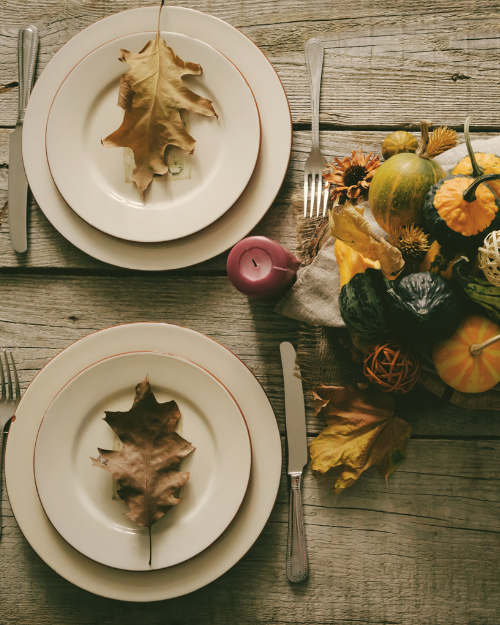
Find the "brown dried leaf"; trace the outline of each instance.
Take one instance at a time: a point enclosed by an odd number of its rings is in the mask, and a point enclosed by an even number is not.
[[[411,433],[411,428],[407,422],[394,416],[395,405],[392,397],[376,388],[369,386],[365,389],[357,386],[347,387],[331,387],[313,388],[315,414],[324,418],[328,424],[310,445],[311,469],[323,473],[337,466],[341,471],[333,489],[336,494],[353,484],[366,469],[374,465],[386,479],[406,457],[406,441]]]
[[[133,407],[128,412],[115,412],[107,411],[104,419],[123,443],[123,448],[118,451],[98,449],[100,455],[98,459],[91,458],[93,465],[105,469],[117,480],[119,485],[118,494],[129,508],[127,516],[140,526],[151,528],[170,508],[179,503],[178,490],[189,479],[189,473],[175,470],[180,462],[196,448],[175,432],[181,413],[175,400],[158,404],[147,379],[137,385]]]
[[[123,122],[117,130],[104,139],[102,143],[106,147],[128,147],[134,152],[135,166],[132,177],[142,197],[150,184],[155,174],[162,175],[169,171],[164,158],[165,149],[169,145],[174,145],[191,154],[194,150],[195,140],[186,130],[182,122],[180,114],[181,108],[207,116],[217,116],[211,102],[189,90],[181,78],[186,74],[200,75],[203,69],[199,65],[181,60],[160,36],[159,27],[155,41],[149,41],[140,52],[134,53],[124,50],[120,50],[119,60],[130,65],[130,69],[121,76],[118,105],[125,110]]]
[[[404,266],[404,262],[400,250],[388,243],[385,239],[376,237],[373,233],[370,225],[364,216],[364,208],[346,203],[342,208],[330,210],[330,231],[332,235],[370,260],[379,261],[382,272],[389,279],[395,279],[401,272]]]

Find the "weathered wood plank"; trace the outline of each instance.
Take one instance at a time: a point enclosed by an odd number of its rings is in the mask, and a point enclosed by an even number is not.
[[[270,623],[343,625],[347,624],[456,625],[494,625],[500,614],[500,583],[497,575],[500,558],[499,484],[500,442],[410,441],[407,462],[386,482],[375,472],[369,471],[359,482],[339,496],[331,494],[332,478],[317,480],[306,472],[303,494],[310,572],[308,580],[299,586],[288,583],[285,572],[288,494],[285,474],[271,518],[257,543],[237,565],[217,581],[191,595],[164,602],[143,605],[118,603],[87,594],[59,577],[36,556],[22,536],[4,499],[5,529],[0,545],[0,600],[2,604],[1,623],[42,625],[133,624],[138,622],[219,625]]]
[[[111,266],[97,261],[80,251],[67,241],[52,227],[36,204],[32,205],[28,229],[29,245],[28,252],[23,255],[16,254],[11,246],[6,208],[8,183],[7,179],[8,165],[8,138],[10,130],[0,128],[0,268],[5,267],[58,268],[86,269],[97,270],[101,269],[114,270]],[[303,168],[310,149],[310,132],[297,130],[294,134],[293,151],[289,169],[283,186],[276,200],[268,212],[252,233],[270,237],[279,241],[289,249],[296,250],[296,226],[290,199],[295,191],[300,191],[303,183]],[[328,159],[338,156],[342,157],[356,148],[380,153],[380,146],[387,132],[353,131],[326,131],[321,133],[321,143],[324,156]],[[226,253],[188,270],[199,272],[224,271],[227,257]],[[475,133],[475,137],[486,138],[496,133]],[[462,134],[459,141],[463,141]]]
[[[310,104],[303,50],[305,39],[314,36],[322,40],[326,48],[320,117],[324,123],[351,126],[415,124],[422,116],[441,123],[462,124],[466,113],[474,113],[474,123],[486,126],[500,125],[493,112],[499,97],[497,74],[497,62],[500,45],[500,28],[495,3],[487,0],[471,4],[465,1],[432,3],[427,0],[409,3],[399,0],[389,2],[325,3],[320,0],[310,0],[305,3],[292,0],[252,0],[243,3],[236,0],[192,0],[173,3],[214,14],[239,28],[259,45],[276,67],[289,96],[295,123],[310,121]],[[29,3],[11,0],[3,2],[0,32],[0,85],[17,81],[16,39],[18,26],[31,22],[40,27],[41,43],[38,68],[39,72],[62,45],[85,27],[106,16],[124,9],[150,4],[149,0],[121,0],[113,3],[103,0],[84,3],[74,0],[62,4],[54,0],[46,0]],[[13,125],[16,118],[17,92],[13,89],[0,94],[0,125]]]
[[[296,342],[298,324],[274,313],[272,305],[260,302],[251,302],[233,289],[226,277],[178,276],[164,274],[156,276],[98,277],[14,276],[0,276],[0,347],[14,350],[23,389],[46,363],[61,350],[76,340],[94,331],[117,324],[144,321],[168,322],[192,328],[221,342],[239,356],[253,371],[265,388],[275,409],[280,426],[284,432],[284,408],[283,385],[278,343],[287,340]],[[434,397],[417,390],[410,399],[400,402],[399,414],[410,422],[415,436],[500,436],[500,414],[489,411],[470,412],[441,404]],[[308,431],[313,435],[325,425],[308,411]]]

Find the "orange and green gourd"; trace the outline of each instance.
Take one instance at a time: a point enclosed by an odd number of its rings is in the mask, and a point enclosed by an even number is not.
[[[449,257],[454,252],[478,248],[483,242],[485,237],[489,232],[500,228],[500,218],[498,214],[499,202],[491,191],[484,183],[500,179],[500,173],[484,175],[475,179],[471,177],[462,175],[451,176],[437,182],[428,193],[424,207],[424,211],[428,227],[432,235],[438,242]]]
[[[368,198],[373,215],[379,225],[391,235],[400,228],[412,223],[420,226],[425,224],[423,206],[429,189],[439,180],[445,177],[446,173],[438,163],[428,157],[427,148],[429,137],[429,122],[422,121],[420,126],[422,135],[420,143],[416,153],[402,153],[396,154],[383,163],[376,171],[370,185]]]
[[[400,153],[415,153],[419,146],[417,139],[410,133],[406,131],[396,131],[389,134],[384,140],[382,144],[382,154],[384,159],[387,160],[393,156]]]
[[[478,315],[473,315],[465,318],[450,337],[435,344],[433,348],[433,362],[439,376],[446,384],[459,391],[466,393],[478,393],[486,391],[494,387],[500,380],[500,326],[486,317]]]
[[[451,173],[453,175],[462,174],[476,178],[485,174],[500,173],[500,156],[491,153],[475,152],[474,154],[471,144],[469,129],[470,122],[472,118],[467,116],[464,126],[464,135],[468,153],[468,156],[463,158],[454,168]],[[488,187],[494,192],[496,196],[500,199],[500,181],[493,181],[488,183]]]

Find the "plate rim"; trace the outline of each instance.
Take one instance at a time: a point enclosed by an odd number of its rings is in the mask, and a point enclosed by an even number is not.
[[[237,515],[242,505],[248,490],[252,468],[252,445],[248,425],[243,412],[241,408],[231,392],[220,380],[204,367],[187,358],[170,353],[150,350],[140,351],[135,350],[112,355],[101,359],[87,366],[77,373],[61,387],[51,401],[44,413],[37,431],[33,452],[33,475],[38,498],[46,517],[60,537],[83,556],[103,566],[124,571],[145,572],[165,569],[174,566],[194,557],[209,548],[227,529]],[[36,477],[36,471],[35,460],[38,438],[46,416],[58,396],[80,375],[104,362],[123,356],[133,354],[154,354],[165,356],[184,361],[205,373],[224,389],[235,405],[245,427],[246,435],[245,439],[248,443],[249,458],[248,465],[248,473],[242,495],[236,508],[229,521],[219,533],[202,549],[196,553],[173,564],[147,569],[123,568],[102,562],[93,558],[76,547],[60,532],[48,514],[41,498]]]
[[[248,81],[239,68],[224,54],[214,46],[190,35],[170,31],[160,30],[160,34],[178,36],[193,39],[210,48],[227,61],[241,77],[249,90],[257,114],[258,134],[257,150],[253,164],[245,183],[239,192],[235,194],[234,200],[219,214],[205,222],[199,227],[175,237],[165,239],[163,234],[159,239],[157,236],[137,238],[128,238],[123,235],[114,234],[91,222],[80,212],[73,208],[60,189],[56,181],[50,162],[47,142],[49,121],[55,101],[65,82],[83,61],[100,49],[109,44],[134,35],[149,34],[154,31],[146,31],[136,32],[116,37],[97,46],[78,61],[66,75],[57,89],[52,99],[45,124],[45,150],[47,163],[51,178],[58,192],[71,209],[83,220],[92,227],[114,238],[137,243],[164,243],[181,239],[201,231],[222,217],[239,199],[244,192],[255,172],[260,156],[262,144],[262,129],[261,118],[258,104],[253,91]]]
[[[244,37],[267,71],[280,95],[280,101],[273,113],[269,113],[274,119],[278,116],[286,120],[278,131],[283,135],[279,142],[284,148],[277,157],[267,154],[267,167],[262,166],[263,171],[268,169],[273,160],[279,159],[279,167],[274,177],[267,180],[265,186],[261,179],[259,187],[268,186],[262,196],[251,197],[246,201],[248,205],[238,207],[237,220],[234,213],[242,198],[224,215],[207,229],[209,240],[201,247],[196,233],[182,240],[182,247],[169,248],[159,243],[160,251],[143,247],[122,249],[109,235],[103,235],[105,239],[100,238],[101,233],[91,228],[82,234],[77,216],[72,220],[71,210],[67,205],[51,208],[59,199],[47,183],[44,172],[39,176],[38,170],[45,165],[37,154],[26,168],[26,152],[35,153],[38,145],[36,130],[37,123],[35,109],[37,90],[43,82],[43,74],[36,83],[26,111],[25,128],[23,135],[23,158],[26,171],[35,196],[44,196],[40,208],[52,225],[71,243],[84,252],[101,261],[119,267],[147,271],[163,271],[186,267],[203,262],[225,251],[250,232],[262,219],[277,196],[287,174],[291,156],[293,133],[290,105],[282,82],[275,68],[266,56],[246,34],[220,19],[207,13],[184,7],[168,6],[163,12],[164,16],[170,16],[176,24],[190,20],[192,15],[202,16],[203,27],[214,23],[220,29],[227,29],[228,38]],[[81,31],[64,45],[52,58],[46,66],[45,72],[56,57],[63,61],[63,56],[57,56],[75,39],[79,39],[83,33],[99,25],[107,20],[113,20],[114,28],[118,28],[114,21],[123,17],[129,23],[135,10],[136,15],[155,12],[159,9],[151,6],[128,9],[100,19]],[[252,182],[260,172],[256,171],[247,188],[252,186]],[[262,162],[262,149],[256,167]],[[245,211],[251,215],[242,220]],[[128,34],[135,28],[127,26]],[[48,85],[55,80],[50,75]],[[261,124],[263,119],[262,109],[260,112]],[[258,193],[252,188],[253,195]],[[34,138],[30,139],[30,131]]]
[[[253,378],[265,397],[265,403],[274,418],[271,429],[273,433],[276,457],[276,483],[271,495],[271,501],[264,514],[264,518],[259,520],[257,532],[255,532],[255,521],[252,526],[251,537],[237,538],[238,542],[244,541],[244,547],[239,549],[237,557],[222,554],[226,563],[213,576],[213,568],[208,578],[200,583],[187,579],[182,590],[167,591],[163,582],[156,585],[161,587],[153,592],[149,583],[147,595],[141,588],[137,595],[130,592],[131,581],[126,586],[121,579],[105,588],[103,582],[96,588],[90,573],[84,575],[86,583],[82,581],[77,564],[68,556],[59,556],[58,561],[54,562],[54,550],[50,554],[52,560],[48,562],[49,557],[40,555],[40,543],[38,539],[38,549],[32,544],[37,542],[32,535],[28,538],[16,515],[15,506],[12,506],[10,476],[10,450],[12,446],[7,435],[5,454],[5,467],[6,489],[13,514],[19,528],[26,540],[43,561],[62,577],[74,585],[94,594],[121,601],[144,602],[163,600],[185,595],[209,584],[231,569],[252,547],[266,525],[277,500],[281,479],[283,463],[283,453],[281,435],[272,404],[266,391],[246,363],[227,347],[215,339],[187,327],[160,322],[142,321],[108,326],[93,332],[72,342],[49,361],[33,378],[22,397],[21,402],[30,388],[51,363],[63,353],[79,344],[86,342],[93,336],[103,332],[115,332],[113,344],[118,341],[123,342],[122,332],[128,332],[131,325],[137,328],[141,336],[141,341],[150,340],[151,336],[146,336],[152,326],[160,333],[165,333],[161,340],[167,339],[170,331],[180,331],[199,336],[203,339],[214,343],[240,362],[246,373]],[[154,571],[145,575],[151,576],[159,572]],[[13,418],[15,422],[20,403]],[[144,571],[133,574],[144,575]],[[257,512],[253,512],[250,516],[255,517]],[[255,446],[252,441],[252,451]],[[126,597],[122,596],[126,591]]]

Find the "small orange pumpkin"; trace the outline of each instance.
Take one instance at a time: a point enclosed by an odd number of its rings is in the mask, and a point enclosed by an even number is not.
[[[500,326],[488,318],[478,315],[473,315],[464,319],[454,332],[452,336],[435,344],[433,348],[433,362],[439,376],[446,384],[459,391],[466,393],[479,393],[490,389],[500,382]]]

